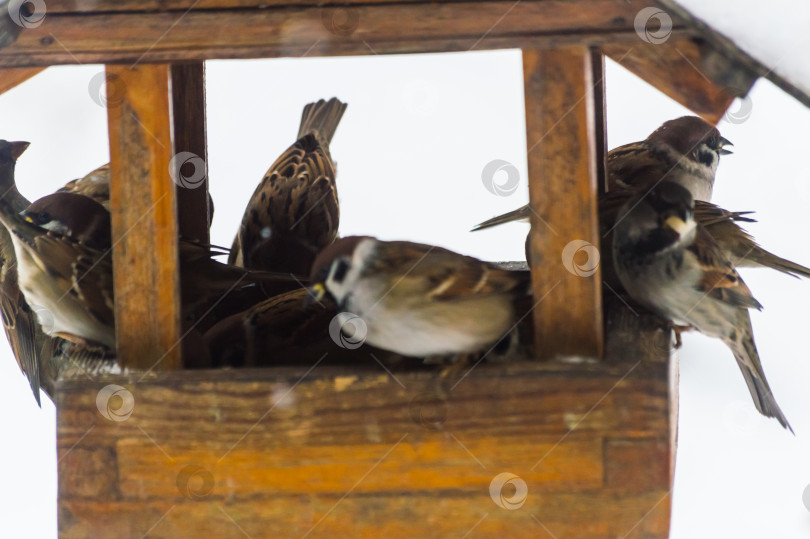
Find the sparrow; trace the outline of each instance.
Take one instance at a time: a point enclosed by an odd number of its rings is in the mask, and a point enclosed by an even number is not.
[[[406,356],[420,357],[472,354],[501,341],[515,325],[515,304],[517,297],[529,294],[529,273],[504,270],[494,265],[438,247],[402,241],[383,242],[372,237],[354,236],[339,239],[324,249],[316,258],[311,273],[311,299],[319,301],[326,296],[334,301],[339,311],[347,311],[363,320],[367,329],[365,343]]]
[[[20,286],[28,302],[44,306],[53,318],[53,328],[45,330],[52,335],[89,346],[115,347],[114,297],[111,250],[112,244],[109,212],[92,199],[75,193],[58,192],[37,200],[19,215],[9,211],[7,206],[0,200],[0,221],[12,231],[12,239],[19,264]],[[182,309],[184,328],[202,330],[235,311],[275,294],[301,285],[294,275],[251,271],[222,264],[211,258],[210,246],[181,241],[179,245]]]
[[[643,141],[618,147],[608,153],[607,165],[609,190],[598,202],[602,252],[611,253],[610,238],[619,210],[627,200],[665,180],[682,185],[692,194],[695,206],[694,219],[705,227],[736,267],[766,267],[794,276],[810,277],[810,269],[765,250],[738,223],[755,221],[746,215],[752,212],[731,212],[709,202],[720,156],[731,153],[726,147],[732,144],[720,135],[716,129],[698,117],[686,116],[665,123]],[[533,210],[527,205],[478,224],[472,230],[477,231],[509,222],[529,220]],[[613,282],[610,263],[602,266],[606,271],[606,281]],[[526,258],[530,263],[528,235],[525,246]]]
[[[110,164],[106,163],[80,178],[69,181],[64,187],[60,188],[57,192],[65,192],[82,195],[90,198],[102,205],[105,209],[110,210]],[[212,222],[214,209],[213,200],[209,193],[209,229]]]
[[[38,322],[36,312],[26,301],[19,287],[17,269],[17,261],[10,233],[4,226],[0,226],[0,313],[7,338],[19,367],[28,380],[37,404],[41,406],[40,389],[48,377],[48,360],[52,345],[51,339],[43,332]],[[30,143],[0,141],[0,176],[13,178],[16,162]],[[24,210],[30,202],[18,192],[13,181],[2,189],[3,197],[16,212]]]
[[[701,224],[694,219],[694,203],[691,193],[681,185],[671,182],[662,182],[646,193],[631,199],[620,209],[613,242],[613,260],[617,276],[632,299],[676,325],[689,326],[709,336],[721,339],[731,350],[743,375],[756,407],[761,414],[777,419],[782,426],[794,432],[774,398],[765,376],[754,341],[749,310],[762,308],[718,244]]]
[[[67,183],[64,187],[60,188],[57,192],[66,192],[85,196],[90,198],[102,205],[105,209],[110,210],[110,164],[106,163],[81,178],[75,179]]]
[[[242,312],[234,314],[216,324],[205,333],[204,340],[210,351],[210,356],[218,362],[211,367],[230,366],[257,366],[280,363],[291,356],[297,359],[308,353],[318,355],[324,352],[335,352],[335,345],[325,330],[337,312],[334,304],[325,299],[320,305],[315,302],[306,302],[308,293],[306,288],[299,288],[269,298],[252,306]]]
[[[720,156],[732,153],[727,147],[733,145],[719,133],[717,129],[698,117],[684,116],[664,123],[644,140],[620,146],[607,153],[608,192],[627,190],[634,192],[639,189],[647,188],[663,180],[671,181],[687,188],[696,201],[710,201]],[[477,231],[509,222],[529,220],[533,210],[527,205],[477,224],[472,230]]]
[[[247,206],[230,254],[229,263],[250,269],[308,274],[317,253],[336,238],[339,221],[339,206],[335,180],[336,166],[329,153],[329,145],[347,106],[336,98],[309,104],[303,110],[297,141],[291,146],[272,164],[255,190]]]

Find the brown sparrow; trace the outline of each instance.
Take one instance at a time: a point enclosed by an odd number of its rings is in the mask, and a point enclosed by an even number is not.
[[[5,332],[18,365],[27,378],[38,405],[41,404],[40,388],[47,374],[41,368],[40,354],[48,354],[51,349],[51,339],[43,332],[37,319],[36,311],[29,306],[19,288],[17,270],[17,261],[10,233],[4,226],[0,226],[0,308]],[[0,178],[13,178],[16,161],[30,144],[26,142],[14,142],[0,141]],[[17,190],[13,181],[2,189],[9,204],[16,213],[23,210],[30,204]]]
[[[784,428],[792,429],[773,396],[765,376],[754,341],[748,309],[761,307],[712,236],[693,218],[694,204],[691,194],[682,186],[673,182],[662,182],[646,193],[630,199],[620,210],[613,241],[613,258],[616,273],[623,286],[634,300],[677,325],[690,326],[709,336],[719,338],[731,349],[746,382],[757,409],[765,416],[776,418]]]
[[[517,297],[528,295],[528,273],[500,269],[494,265],[438,247],[402,241],[384,242],[371,237],[354,236],[337,240],[318,255],[312,269],[310,294],[318,301],[326,295],[334,300],[340,311],[347,311],[363,320],[367,329],[365,341],[374,346],[407,356],[441,356],[474,353],[498,342],[513,329],[516,320],[514,303]]]
[[[75,179],[67,183],[64,187],[60,188],[57,192],[67,192],[85,196],[92,199],[100,204],[109,211],[110,187],[110,175],[109,162],[97,168],[81,178]]]
[[[318,252],[336,238],[339,221],[339,207],[335,180],[336,168],[329,152],[329,145],[347,105],[336,98],[309,104],[304,108],[297,141],[291,146],[271,165],[250,199],[229,257],[229,263],[250,269],[308,274],[312,263]]]
[[[680,184],[689,190],[695,200],[710,201],[716,172],[720,156],[731,153],[727,148],[731,143],[720,135],[717,129],[698,117],[684,116],[664,123],[644,140],[620,146],[608,152],[607,159],[608,191],[644,188],[662,180],[672,181]],[[477,224],[472,231],[477,231],[513,221],[527,221],[533,212],[527,205]]]
[[[49,334],[84,344],[99,344],[111,349],[115,346],[110,219],[110,213],[92,199],[78,194],[60,192],[46,196],[30,205],[20,216],[13,212],[0,200],[0,219],[11,231],[19,266],[20,286],[29,302],[42,306],[50,312],[54,322]],[[267,297],[298,286],[295,276],[250,271],[222,264],[212,259],[209,247],[181,240],[179,254],[184,328],[196,327],[200,332],[225,317]]]

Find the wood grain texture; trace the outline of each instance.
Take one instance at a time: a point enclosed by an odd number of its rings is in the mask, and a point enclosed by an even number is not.
[[[178,230],[181,237],[205,244],[209,244],[209,226],[212,208],[209,207],[210,200],[208,191],[206,116],[204,63],[200,62],[171,65],[172,112],[175,156],[181,153],[190,154],[184,160],[176,159],[174,168],[178,218]]]
[[[598,195],[603,195],[608,189],[607,173],[607,130],[606,99],[605,56],[598,47],[590,48],[594,99],[594,117],[596,172]]]
[[[44,70],[46,68],[7,68],[5,69],[0,69],[0,94],[4,93],[31,78]]]
[[[728,61],[722,62],[715,56],[711,67],[707,65],[708,51],[692,38],[672,38],[663,43],[657,44],[646,43],[641,40],[632,44],[610,44],[602,46],[602,51],[609,57],[670,97],[714,124],[718,123],[735,97],[745,95],[753,84],[755,78],[748,76],[744,82],[739,82],[739,69]],[[738,71],[732,78],[728,72],[732,71]],[[732,85],[743,86],[736,88]]]
[[[113,252],[114,272],[117,356],[123,367],[146,369],[152,368],[167,369],[180,368],[180,317],[175,192],[169,169],[172,154],[171,113],[169,98],[169,67],[165,65],[145,65],[134,67],[107,66],[107,99],[111,163],[111,192],[110,197],[114,247]]]
[[[401,4],[374,3],[346,7],[289,5],[278,7],[230,9],[195,9],[188,11],[49,13],[41,26],[22,33],[18,41],[0,51],[0,66],[30,66],[80,62],[91,63],[182,61],[216,58],[245,58],[444,51],[516,47],[533,38],[541,37],[549,47],[559,41],[606,40],[638,40],[633,28],[633,16],[646,4],[641,0],[537,0],[517,3],[506,1],[456,2]]]
[[[306,363],[299,368],[155,373],[61,381],[57,391],[60,537],[114,536],[205,537],[274,536],[351,537],[367,536],[412,537],[485,536],[551,537],[665,537],[669,528],[670,450],[668,364],[661,356],[655,357],[638,343],[619,360],[577,365],[530,362],[480,365],[440,398],[434,371],[396,371],[390,376],[373,359],[348,367],[340,362]],[[498,506],[501,496],[490,497],[490,483],[501,473],[512,473],[527,485],[526,503],[512,511]],[[109,383],[121,386],[132,395],[133,411],[124,421],[110,421],[101,414],[120,407],[122,401],[98,402],[98,391]],[[516,493],[514,483],[500,490],[506,502]],[[638,337],[641,325],[626,317]]]
[[[570,47],[553,50],[523,50],[530,201],[533,212],[531,217],[530,252],[533,267],[532,278],[534,298],[542,298],[534,309],[536,354],[543,360],[560,356],[602,357],[603,329],[600,269],[598,265],[599,237],[598,233],[594,104],[591,53],[586,47]]]

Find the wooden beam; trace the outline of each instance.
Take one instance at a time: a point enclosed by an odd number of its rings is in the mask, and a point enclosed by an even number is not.
[[[535,307],[535,338],[538,356],[545,359],[571,355],[598,358],[602,355],[603,333],[597,209],[596,154],[592,57],[587,47],[572,47],[556,50],[523,50],[530,198],[532,210],[530,244],[533,290],[536,300],[543,298]]]
[[[46,68],[6,68],[4,69],[0,69],[0,94],[4,93],[31,78],[44,70]]]
[[[171,115],[169,96],[169,67],[165,65],[144,65],[135,67],[107,66],[107,98],[111,162],[111,207],[114,247],[113,251],[117,347],[119,361],[123,367],[134,369],[171,369],[180,367],[180,317],[175,192],[169,169],[172,156]]]
[[[171,79],[174,143],[173,177],[177,193],[178,229],[181,237],[206,244],[209,243],[209,228],[211,213],[208,189],[206,123],[205,88],[204,63],[200,62],[177,64],[171,66]]]
[[[60,536],[192,536],[223,537],[308,536],[461,537],[473,529],[477,536],[545,537],[543,527],[557,537],[666,537],[669,526],[670,471],[668,365],[662,354],[644,350],[637,317],[630,315],[633,330],[619,360],[577,365],[525,361],[477,366],[445,399],[438,396],[435,373],[418,371],[387,373],[360,348],[356,352],[363,363],[324,360],[313,370],[318,358],[299,358],[302,367],[157,373],[145,381],[136,376],[103,376],[90,382],[82,375],[61,382],[57,395]],[[114,383],[131,393],[136,412],[122,422],[87,412],[98,408],[98,387]],[[501,473],[515,474],[516,481],[490,494],[493,482]],[[511,511],[507,505],[521,481],[527,488],[525,499],[517,498]]]
[[[750,74],[740,79],[747,71],[739,69],[728,61],[722,62],[713,54],[712,69],[707,66],[706,57],[708,51],[692,38],[670,38],[665,42],[656,44],[644,42],[640,40],[636,43],[617,43],[602,45],[602,51],[606,55],[676,101],[700,115],[713,124],[717,124],[735,97],[746,95],[755,80]],[[721,63],[725,63],[725,70],[720,67]]]
[[[95,63],[182,61],[216,58],[246,58],[445,51],[515,47],[539,37],[548,46],[586,39],[602,42],[618,39],[638,41],[633,26],[634,15],[646,5],[644,0],[577,0],[566,1],[530,0],[518,3],[506,0],[431,3],[368,3],[348,6],[334,14],[329,6],[277,4],[261,8],[203,9],[196,5],[193,10],[168,12],[112,11],[114,2],[104,2],[93,12],[49,12],[42,25],[22,33],[16,43],[0,50],[0,66],[30,66],[80,62]]]
[[[608,190],[607,169],[607,127],[606,102],[605,57],[598,48],[590,48],[594,99],[594,118],[596,166],[596,176],[599,195],[604,195]]]

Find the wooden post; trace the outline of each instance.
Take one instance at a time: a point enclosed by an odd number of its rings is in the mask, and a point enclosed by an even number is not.
[[[169,68],[166,64],[132,66],[107,66],[107,99],[111,164],[111,200],[117,349],[119,361],[123,367],[148,370],[153,368],[172,369],[181,368],[179,285],[177,251],[177,233],[174,184],[169,170],[173,151],[171,133],[171,111],[169,97]]]
[[[591,60],[593,77],[595,146],[597,187],[599,195],[605,194],[608,189],[608,181],[606,164],[607,152],[607,138],[605,62],[604,56],[599,48],[591,48]]]
[[[556,49],[523,51],[530,201],[532,207],[530,252],[533,268],[533,290],[537,303],[534,311],[537,354],[542,359],[575,355],[597,358],[602,356],[603,336],[597,207],[596,152],[592,58],[589,49],[583,45]]]
[[[175,163],[178,221],[178,229],[181,237],[203,243],[209,243],[209,224],[212,210],[209,206],[208,186],[204,63],[202,61],[184,64],[171,65],[171,81],[174,141],[174,155],[183,154],[188,159],[178,159]]]

